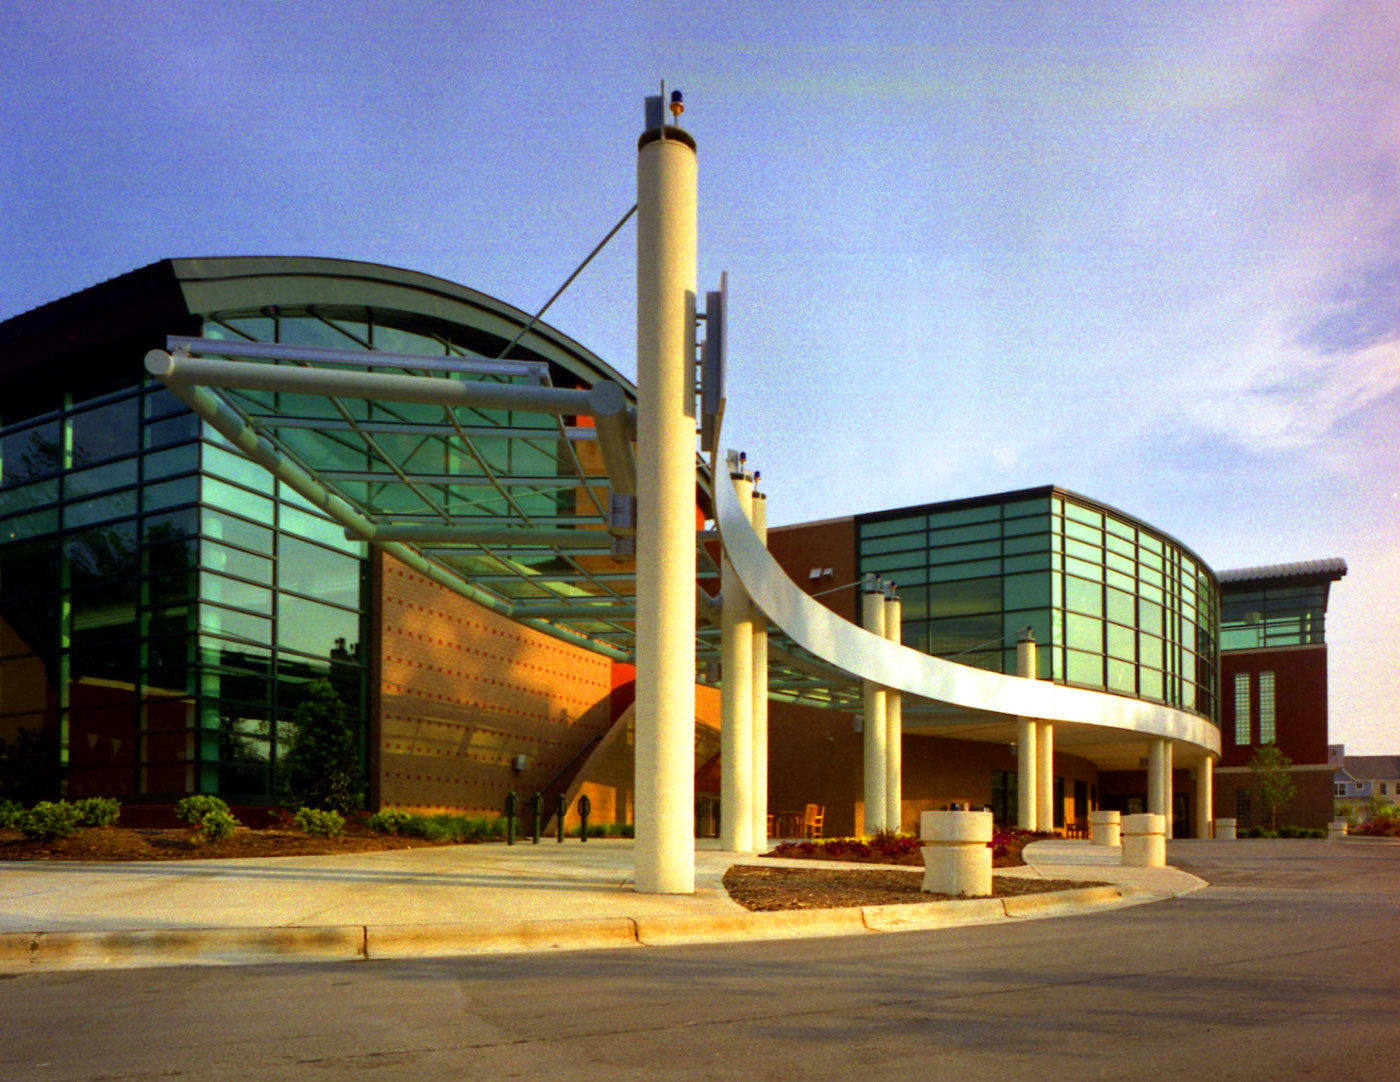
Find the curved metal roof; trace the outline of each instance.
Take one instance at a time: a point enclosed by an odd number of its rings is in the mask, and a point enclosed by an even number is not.
[[[1297,578],[1324,578],[1330,581],[1337,581],[1346,575],[1348,569],[1345,560],[1340,558],[1318,559],[1219,571],[1216,576],[1221,584],[1235,584],[1261,582],[1269,580]]]

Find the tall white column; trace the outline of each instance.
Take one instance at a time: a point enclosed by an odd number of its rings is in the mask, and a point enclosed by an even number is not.
[[[1018,806],[1017,825],[1024,830],[1036,830],[1038,811],[1037,788],[1037,723],[1033,719],[1021,717],[1017,721]],[[1037,658],[1034,639],[1029,635],[1017,645],[1017,676],[1034,679],[1037,675]]]
[[[1037,724],[1034,719],[1019,717],[1017,721],[1018,812],[1017,825],[1024,830],[1036,830],[1038,810],[1036,779],[1037,775]]]
[[[644,132],[638,150],[637,273],[637,480],[638,497],[636,604],[637,694],[635,716],[635,890],[645,893],[694,893],[694,819],[696,499],[694,394],[697,164],[694,140],[676,127]]]
[[[720,834],[722,849],[743,852],[753,850],[753,635],[753,607],[738,576],[726,555],[722,562],[721,595],[722,599],[721,622],[722,648],[720,753],[721,777]],[[752,477],[746,473],[738,472],[730,474],[740,505],[746,516],[751,515],[752,495]]]
[[[1213,816],[1213,760],[1208,754],[1200,759],[1197,769],[1196,798],[1196,825],[1195,836],[1199,839],[1210,839]]]
[[[768,806],[768,645],[767,620],[763,613],[755,608],[752,629],[752,741],[753,763],[752,775],[753,847],[760,852],[768,848],[767,822]],[[751,520],[756,534],[767,544],[767,514],[766,495],[754,491],[751,510]]]
[[[1149,814],[1163,815],[1163,797],[1165,790],[1164,774],[1165,764],[1165,741],[1161,739],[1153,739],[1149,745],[1147,792]]]
[[[1173,794],[1174,748],[1170,740],[1164,740],[1163,801],[1166,837],[1168,839],[1172,838],[1174,817],[1173,809],[1174,805]]]
[[[863,682],[863,701],[864,832],[870,834],[885,828],[886,794],[886,739],[887,735],[886,692],[882,686],[867,680]],[[885,600],[877,585],[874,590],[863,594],[863,623],[866,630],[879,637],[884,635]]]
[[[1037,725],[1037,829],[1048,832],[1054,830],[1054,797],[1053,762],[1054,740],[1052,723],[1040,721]]]
[[[885,786],[886,790],[885,819],[886,829],[898,832],[902,826],[902,697],[898,691],[886,689],[886,711]],[[902,610],[900,599],[891,592],[885,599],[884,626],[885,638],[897,644],[901,642]]]

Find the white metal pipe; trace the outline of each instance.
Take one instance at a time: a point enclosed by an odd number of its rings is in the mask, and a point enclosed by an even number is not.
[[[285,365],[179,357],[154,349],[146,355],[146,368],[169,386],[181,384],[386,401],[558,414],[589,414],[591,406],[590,390],[456,380],[443,378],[308,368]]]
[[[693,141],[650,131],[643,135],[638,152],[637,273],[637,438],[638,490],[635,754],[635,889],[643,893],[694,893],[694,814],[696,513],[695,410],[694,396],[697,161]]]
[[[629,411],[624,391],[619,384],[606,380],[594,386],[589,393],[590,412],[594,419],[598,446],[614,492],[624,495],[636,495],[637,489],[636,463],[631,444],[634,420]]]
[[[721,618],[722,640],[720,756],[721,778],[720,832],[722,849],[744,853],[753,849],[753,608],[741,583],[728,560],[722,560]],[[746,474],[731,475],[741,507],[749,514],[752,502],[752,478]]]
[[[478,546],[509,547],[513,546],[585,549],[608,553],[612,534],[605,529],[569,529],[520,527],[446,526],[407,524],[403,525],[380,525],[374,528],[373,539],[377,544],[395,541],[421,545],[444,546]]]
[[[753,848],[761,852],[768,848],[767,816],[768,812],[768,637],[766,616],[755,607],[752,628],[752,743],[753,763],[752,776]],[[767,534],[767,503],[765,494],[753,493],[750,519],[757,534],[766,544]]]
[[[862,684],[863,704],[864,833],[869,834],[885,829],[886,799],[886,774],[887,704],[885,687],[865,679]],[[878,590],[863,594],[863,623],[866,631],[880,638],[884,638],[885,598]]]
[[[902,826],[902,695],[897,691],[886,689],[886,800],[885,823],[887,830],[898,831]],[[902,641],[902,607],[898,597],[890,596],[885,599],[885,639],[898,643]]]

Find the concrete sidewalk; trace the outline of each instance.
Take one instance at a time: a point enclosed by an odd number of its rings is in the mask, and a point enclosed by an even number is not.
[[[1108,882],[1115,887],[1036,896],[825,910],[750,913],[729,899],[720,880],[732,864],[811,866],[811,862],[779,861],[719,851],[714,841],[696,843],[696,893],[688,896],[639,895],[632,888],[633,842],[623,839],[595,839],[587,843],[455,846],[315,857],[101,864],[6,862],[0,865],[0,972],[115,966],[407,957],[544,949],[579,949],[805,935],[835,935],[949,926],[1020,917],[1049,916],[1170,897],[1201,887],[1204,881],[1175,869],[1130,869],[1117,866],[1119,850],[1060,840],[1027,847],[1028,866],[1004,874]],[[822,868],[862,868],[870,865],[823,863]]]

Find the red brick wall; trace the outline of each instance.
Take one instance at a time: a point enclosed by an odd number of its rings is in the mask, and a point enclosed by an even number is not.
[[[488,814],[501,811],[506,793],[514,789],[523,799],[547,783],[586,742],[610,726],[616,697],[612,660],[522,626],[465,599],[386,556],[379,578],[382,584],[377,611],[377,723],[374,728],[379,805],[384,808]],[[527,756],[528,768],[517,774],[510,763],[520,754]]]
[[[846,518],[806,525],[769,529],[768,547],[777,562],[800,587],[811,594],[854,582],[856,577],[855,554],[855,528],[853,519]],[[857,622],[857,589],[849,588],[826,594],[817,600],[849,621]],[[809,579],[811,568],[832,568],[832,576],[815,580]]]
[[[1221,721],[1222,755],[1220,765],[1225,767],[1246,766],[1257,749],[1259,714],[1258,673],[1268,670],[1275,673],[1276,725],[1276,744],[1296,765],[1327,763],[1328,716],[1327,651],[1325,644],[1309,646],[1226,652],[1221,654]],[[1235,675],[1240,672],[1251,673],[1250,692],[1251,743],[1247,746],[1237,746],[1235,742]]]

